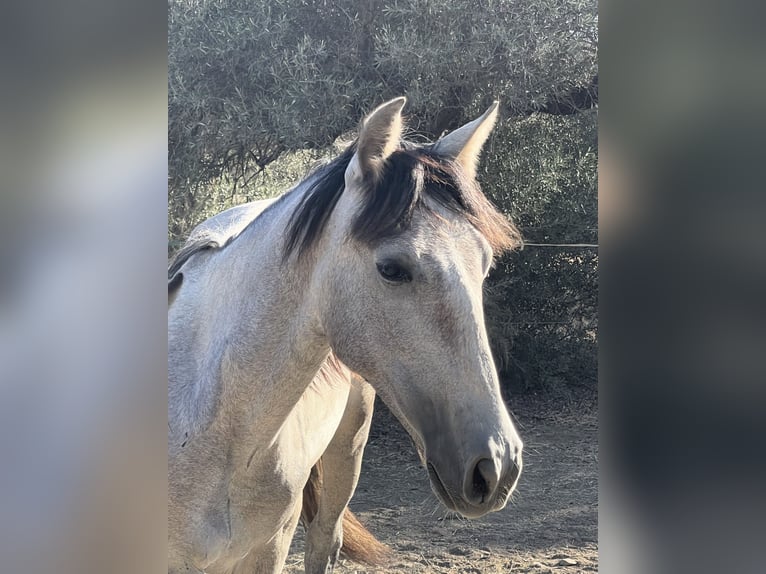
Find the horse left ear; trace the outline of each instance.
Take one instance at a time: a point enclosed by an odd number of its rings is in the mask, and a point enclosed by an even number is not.
[[[444,136],[433,145],[433,151],[442,156],[453,160],[460,165],[466,174],[471,178],[475,178],[480,154],[482,148],[494,126],[498,115],[499,101],[494,101],[487,111],[480,117]]]
[[[379,177],[386,159],[398,148],[403,128],[401,111],[406,102],[406,97],[398,97],[379,106],[364,119],[360,130],[355,157],[349,167],[351,176],[375,181]]]

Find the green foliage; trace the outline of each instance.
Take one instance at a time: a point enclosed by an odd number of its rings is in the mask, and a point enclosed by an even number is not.
[[[339,153],[334,141],[350,134],[365,113],[388,98],[406,94],[411,139],[434,138],[481,114],[495,97],[502,101],[502,119],[485,149],[479,178],[486,193],[519,225],[528,243],[597,243],[597,115],[594,109],[563,117],[535,111],[580,108],[574,93],[591,90],[596,76],[597,8],[595,0],[281,0],[171,0],[169,7],[169,250],[173,249],[198,222],[230,206],[280,193],[299,181],[316,161]],[[506,387],[523,390],[545,389],[564,396],[575,386],[595,387],[597,324],[597,250],[530,246],[502,258],[488,280],[486,307],[490,336]]]
[[[316,165],[320,162],[336,156],[340,150],[337,146],[321,149],[310,149],[284,153],[275,161],[244,183],[233,178],[225,176],[207,184],[197,184],[193,193],[169,193],[168,220],[169,252],[173,251],[182,244],[189,232],[200,222],[230,207],[255,200],[278,196],[285,192],[297,183]]]
[[[598,254],[595,248],[529,246],[504,257],[488,280],[486,305],[489,331],[503,380],[516,390],[547,390],[567,396],[569,388],[580,386],[595,388],[597,371],[597,344]],[[572,116],[535,115],[521,120],[511,119],[500,125],[482,162],[489,171],[481,175],[484,190],[520,227],[527,243],[597,244],[597,116],[595,110]]]
[[[516,223],[522,230],[526,241],[541,243],[597,243],[598,205],[597,188],[597,113],[595,109],[569,116],[554,116],[546,114],[536,114],[523,118],[509,118],[499,123],[482,155],[482,170],[479,175],[484,190]]]
[[[283,151],[326,147],[340,135],[354,128],[364,113],[385,99],[405,94],[410,100],[407,111],[418,122],[412,128],[433,137],[482,112],[493,98],[500,98],[507,113],[514,114],[535,110],[550,100],[564,97],[575,87],[589,84],[596,72],[597,3],[587,0],[335,0],[173,0],[169,8],[169,164],[171,193],[191,193],[196,184],[227,176],[236,180],[247,179],[277,158]]]

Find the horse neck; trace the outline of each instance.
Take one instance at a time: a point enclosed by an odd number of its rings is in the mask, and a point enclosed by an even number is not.
[[[291,260],[283,264],[282,254],[286,224],[302,193],[298,188],[260,217],[212,261],[208,273],[203,318],[196,318],[204,332],[196,334],[208,349],[213,349],[197,374],[198,382],[215,385],[218,390],[210,416],[240,428],[236,433],[250,443],[271,440],[308,386],[329,352],[329,345],[321,332],[320,313],[310,289],[312,273],[310,260],[298,265]]]

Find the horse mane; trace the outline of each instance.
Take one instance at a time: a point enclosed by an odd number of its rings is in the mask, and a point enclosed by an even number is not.
[[[223,247],[219,240],[212,238],[202,237],[197,239],[189,240],[177,251],[171,259],[168,265],[168,281],[172,281],[174,277],[187,261],[194,255],[205,250],[218,249]]]
[[[483,235],[497,255],[522,244],[520,232],[484,195],[475,179],[466,176],[459,164],[435,153],[430,146],[420,146],[402,140],[399,148],[387,160],[380,177],[373,183],[365,183],[367,199],[352,225],[350,233],[353,238],[369,244],[397,234],[408,227],[416,210],[427,213],[434,213],[426,198],[463,217]],[[296,251],[299,256],[309,251],[319,238],[345,186],[345,172],[356,150],[356,141],[336,159],[316,171],[301,202],[288,223],[284,258]]]
[[[193,229],[183,246],[171,258],[168,265],[168,287],[169,297],[173,295],[182,283],[183,277],[179,270],[195,255],[204,251],[220,250],[229,245],[264,212],[281,199],[272,200],[260,200],[232,207],[206,220]]]
[[[367,199],[350,228],[351,237],[368,244],[396,235],[408,227],[416,210],[433,214],[433,210],[425,199],[430,199],[450,211],[463,217],[483,235],[497,255],[521,245],[521,233],[484,195],[475,179],[466,176],[459,164],[435,153],[430,146],[421,146],[401,140],[400,147],[387,160],[378,181],[364,184]],[[283,258],[287,259],[294,252],[301,256],[309,251],[320,237],[345,187],[345,173],[356,151],[358,143],[354,142],[336,159],[318,168],[304,180],[308,186],[297,208],[292,214],[287,226]],[[197,228],[168,264],[169,296],[181,285],[180,269],[194,255],[203,251],[223,249],[255,221],[255,217],[236,227],[210,228],[204,226],[215,216]],[[279,199],[285,198],[304,186],[300,184]]]

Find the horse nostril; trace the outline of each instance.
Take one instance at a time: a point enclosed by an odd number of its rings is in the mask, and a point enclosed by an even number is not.
[[[484,458],[479,461],[474,468],[473,473],[472,489],[473,499],[483,503],[491,497],[497,486],[499,478],[495,464],[491,459]]]

